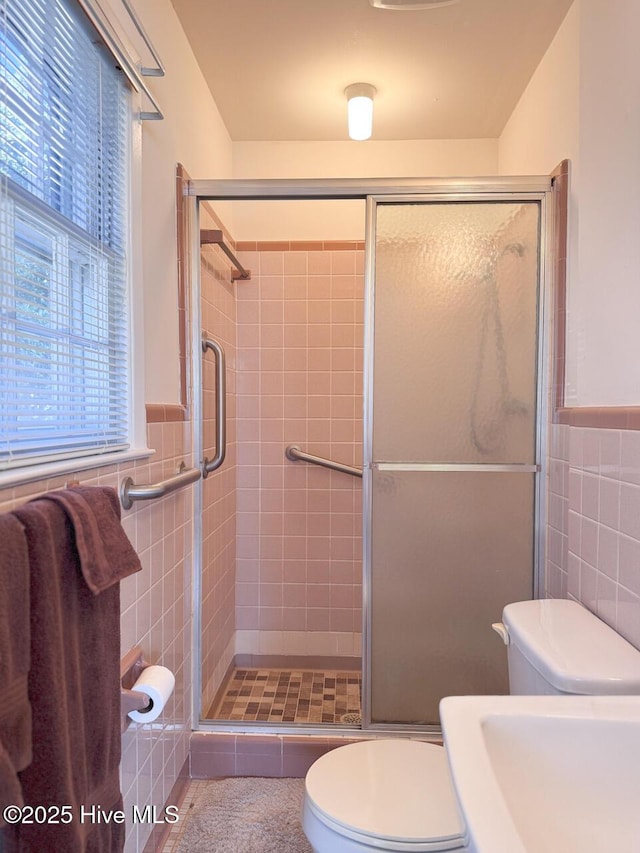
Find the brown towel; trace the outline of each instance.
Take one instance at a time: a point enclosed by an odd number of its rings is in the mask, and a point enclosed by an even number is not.
[[[45,494],[41,499],[55,501],[62,507],[73,524],[77,549],[84,578],[90,589],[97,594],[140,569],[140,562],[120,523],[121,512],[119,499],[114,489],[105,487],[80,486]]]
[[[28,767],[32,757],[31,710],[29,702],[27,682],[30,660],[29,604],[29,569],[27,543],[23,526],[11,513],[0,514],[0,827],[3,823],[2,814],[3,807],[10,804],[21,805],[23,801],[21,788],[16,773]]]
[[[141,567],[129,552],[124,570],[115,560],[123,546],[113,511],[110,518],[105,509],[105,489],[82,488],[82,506],[66,492],[33,501],[13,512],[24,526],[29,550],[31,581],[31,666],[29,678],[29,694],[33,712],[33,762],[20,776],[26,803],[33,805],[70,805],[75,819],[70,824],[8,826],[9,849],[25,853],[116,853],[123,849],[125,824],[80,821],[81,807],[109,812],[123,807],[118,778],[121,751],[120,710],[119,586],[115,580]],[[90,542],[101,552],[97,559],[92,551],[86,551]],[[105,590],[95,595],[93,588],[102,586]],[[113,565],[111,582],[108,576],[108,567]],[[87,575],[91,576],[92,590],[87,584]]]
[[[5,823],[3,816],[4,810],[6,806],[13,805],[20,806],[24,805],[24,799],[21,786],[17,776],[15,766],[9,754],[0,742],[0,810],[0,834]],[[3,850],[1,833],[0,835],[0,850]]]

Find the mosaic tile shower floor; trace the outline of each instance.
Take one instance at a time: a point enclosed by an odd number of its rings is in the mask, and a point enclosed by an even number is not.
[[[354,671],[332,671],[264,669],[243,668],[236,669],[222,697],[213,704],[207,715],[208,719],[243,721],[298,723],[358,723],[361,710],[361,673]]]

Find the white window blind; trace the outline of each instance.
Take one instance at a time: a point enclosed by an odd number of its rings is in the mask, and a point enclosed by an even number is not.
[[[128,362],[128,310],[126,244],[128,183],[129,89],[108,52],[101,47],[74,0],[0,0],[0,400],[0,469],[123,449],[128,446],[129,413]]]

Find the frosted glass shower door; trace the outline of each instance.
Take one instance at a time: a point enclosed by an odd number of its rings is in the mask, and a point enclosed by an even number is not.
[[[438,724],[438,703],[444,695],[507,692],[506,650],[491,629],[506,603],[532,597],[535,530],[537,355],[540,207],[539,201],[509,201],[379,202],[374,207],[375,246],[369,451],[370,723]]]

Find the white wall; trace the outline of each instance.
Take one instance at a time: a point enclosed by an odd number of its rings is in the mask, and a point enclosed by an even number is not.
[[[165,78],[146,78],[146,82],[156,98],[165,116],[164,121],[146,121],[143,126],[142,157],[143,231],[143,274],[145,326],[145,400],[154,403],[179,403],[179,383],[175,171],[179,161],[193,178],[231,177],[232,165],[231,140],[189,46],[170,0],[138,0],[136,8],[166,68]]]
[[[233,170],[235,178],[320,178],[343,177],[428,177],[493,174],[497,167],[497,139],[438,139],[433,140],[378,141],[370,140],[361,143],[350,141],[316,142],[235,142],[233,146]]]
[[[578,236],[579,210],[577,198],[577,187],[579,183],[580,121],[580,0],[576,0],[572,6],[509,119],[499,140],[499,174],[548,174],[564,159],[571,160],[568,249],[568,305],[575,296],[574,283],[578,277]],[[575,359],[569,358],[565,393],[567,405],[576,405],[575,390]],[[572,349],[574,338],[571,330],[575,312],[570,311],[567,348]]]
[[[572,161],[567,309],[568,313],[566,404],[574,406],[635,405],[640,404],[640,362],[637,343],[640,332],[640,162],[640,55],[636,45],[640,24],[640,4],[635,0],[576,0],[506,126],[499,142],[499,166],[501,174],[548,173],[565,157]]]
[[[498,142],[494,139],[462,139],[458,140],[427,140],[346,142],[237,142],[233,144],[233,176],[240,179],[265,178],[453,177],[490,175],[498,173]],[[241,240],[364,239],[364,203],[343,201],[333,202],[238,204],[234,211],[234,237]]]
[[[628,405],[640,403],[640,359],[635,358],[639,316],[640,230],[640,100],[636,86],[640,75],[640,55],[633,40],[640,27],[640,4],[635,0],[576,0],[504,130],[500,140],[428,140],[348,142],[231,142],[169,0],[139,0],[136,6],[167,68],[165,79],[146,78],[165,113],[165,122],[145,123],[143,131],[143,240],[145,323],[146,399],[150,402],[178,402],[178,353],[174,173],[177,161],[195,178],[231,177],[256,178],[451,176],[548,173],[565,156],[572,160],[572,185],[568,299],[567,402],[572,405]],[[344,204],[333,210],[325,204],[275,212],[245,203],[233,217],[227,209],[223,214],[237,239],[357,239],[363,234],[362,206]]]
[[[577,158],[579,142],[579,41],[580,13],[578,0],[572,6],[509,119],[499,139],[498,162],[500,175],[549,174],[561,160],[569,157],[574,165]]]
[[[579,238],[579,281],[575,282],[570,307],[572,314],[572,346],[569,351],[571,369],[575,372],[576,398],[581,405],[640,405],[640,175],[640,52],[637,45],[640,32],[640,3],[636,0],[581,0],[580,173],[578,190],[580,207]]]

